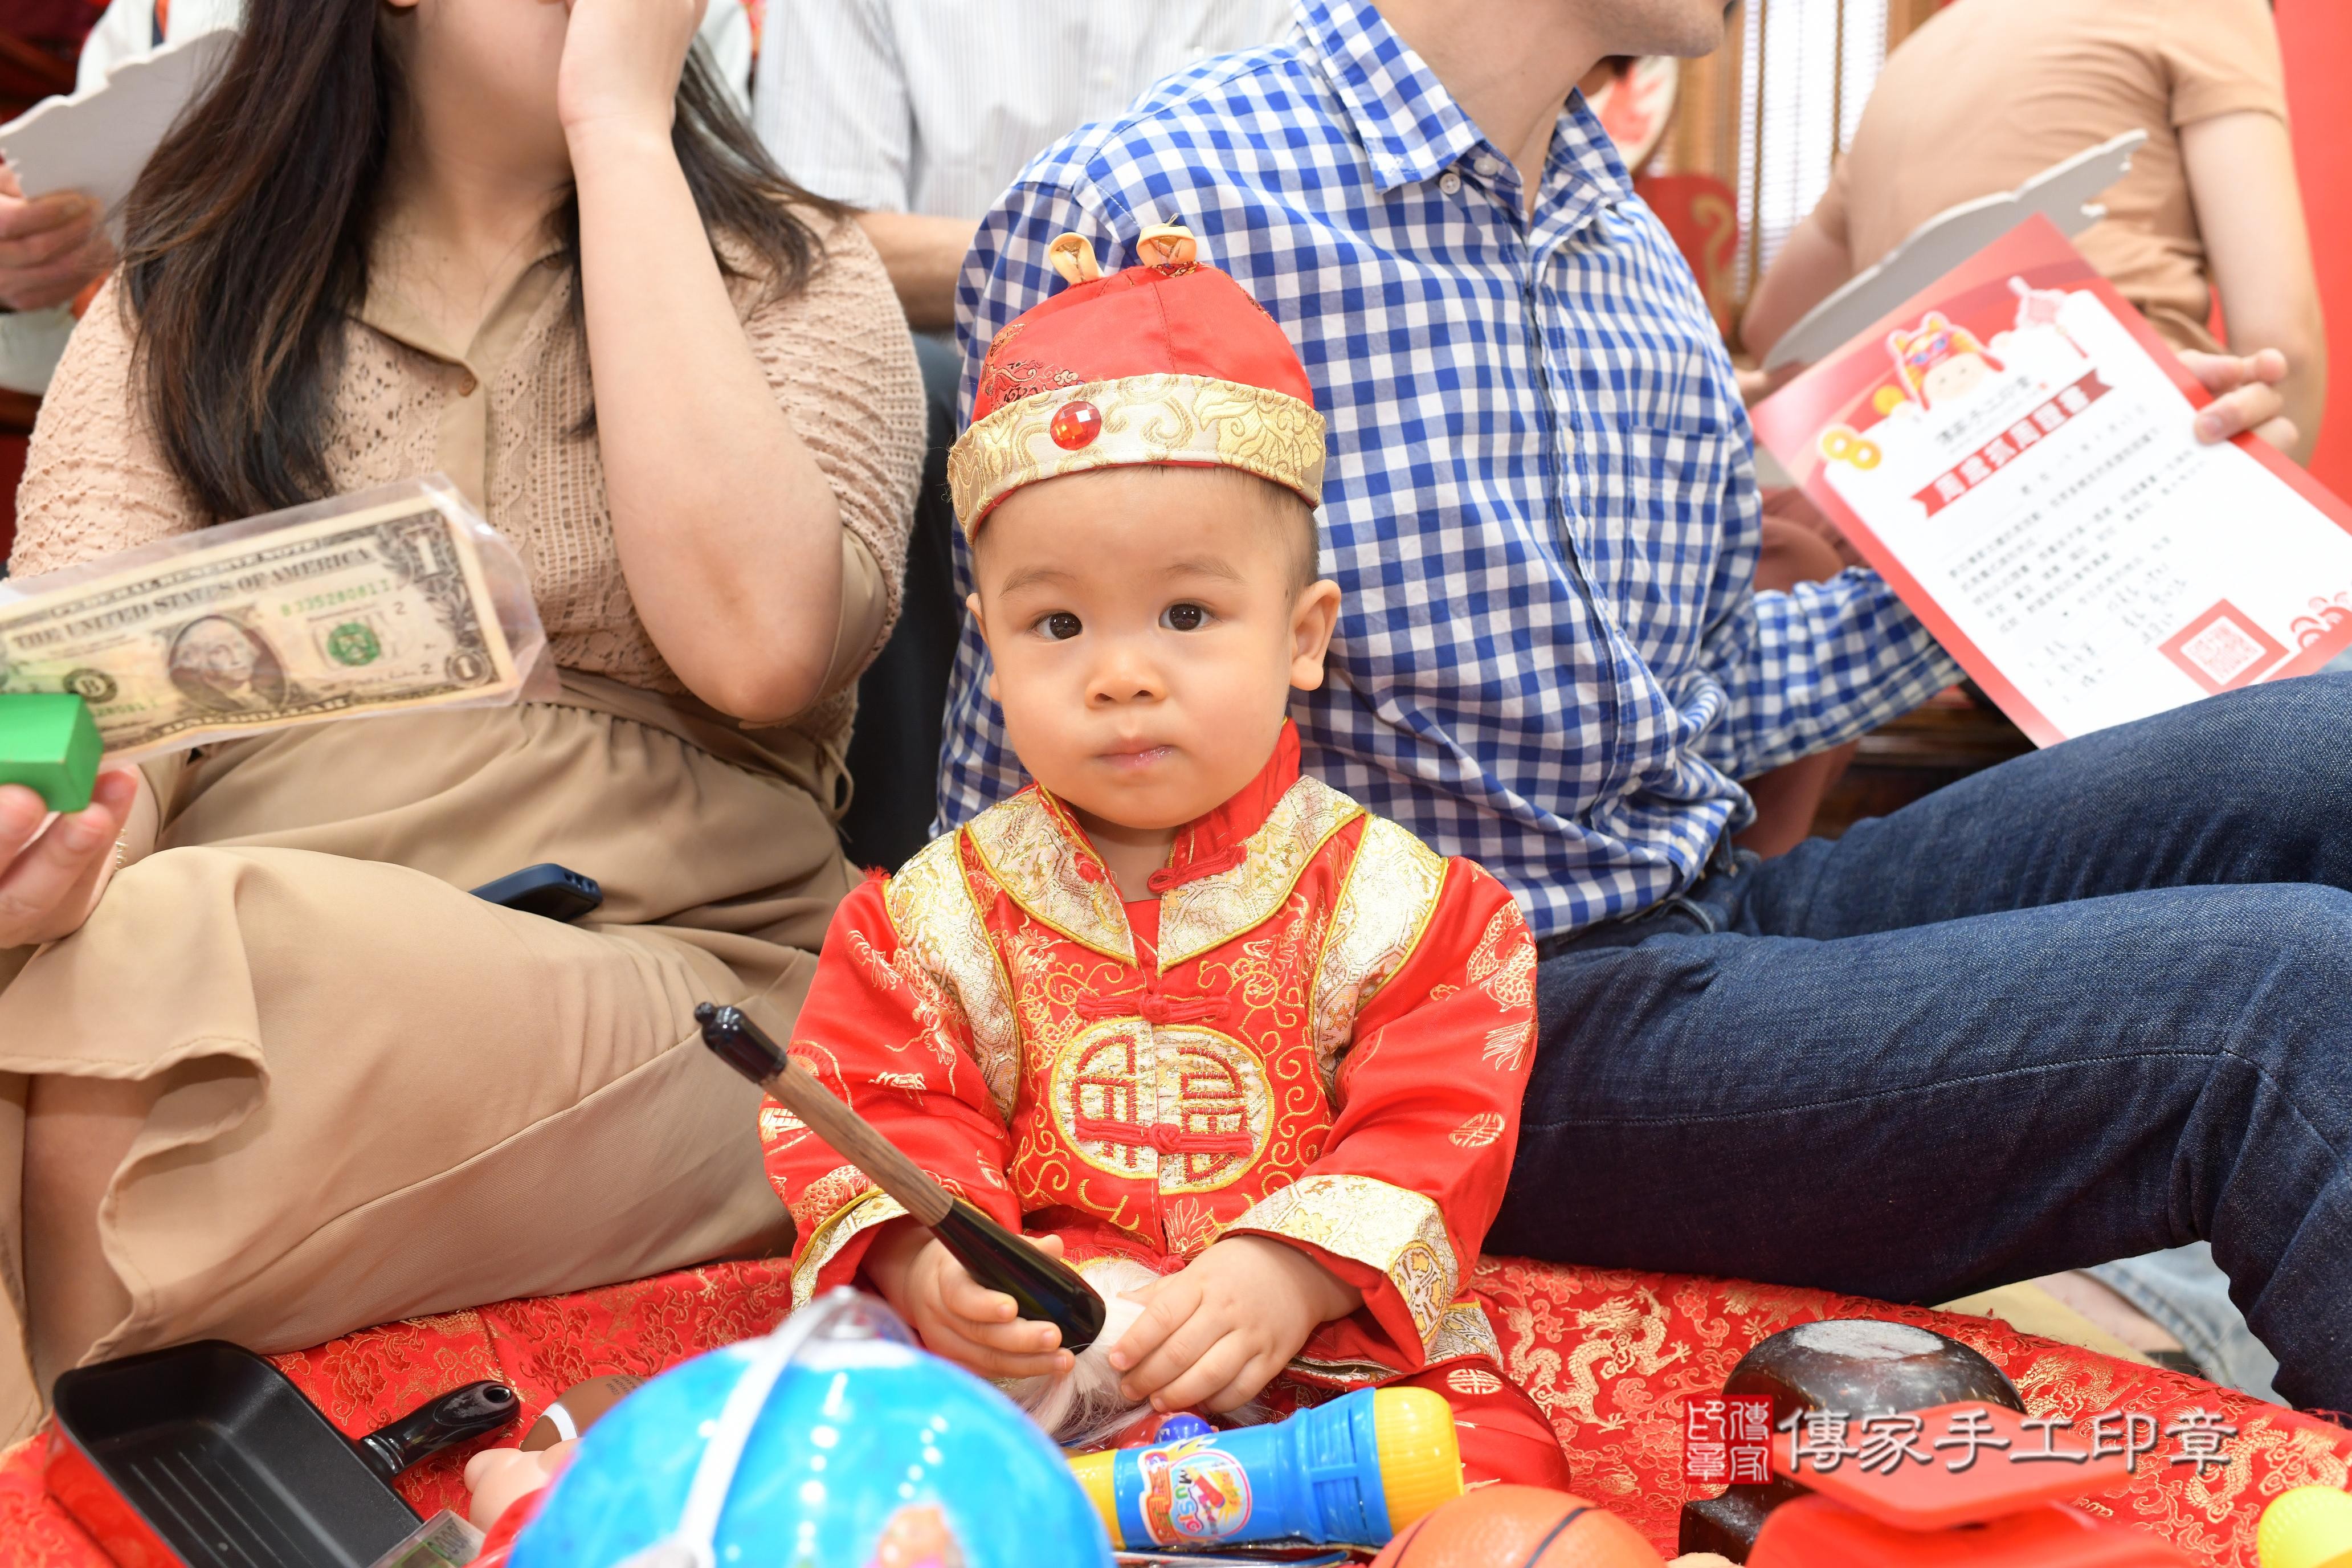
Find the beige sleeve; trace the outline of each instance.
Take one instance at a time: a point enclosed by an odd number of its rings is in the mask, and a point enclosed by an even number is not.
[[[141,405],[132,374],[132,336],[114,280],[103,286],[74,333],[40,409],[17,498],[17,531],[8,567],[13,577],[33,576],[200,528],[205,521],[169,466]]]
[[[828,688],[845,686],[878,652],[898,616],[910,526],[927,436],[924,394],[908,328],[880,260],[856,223],[819,224],[827,258],[799,293],[760,305],[746,321],[747,334],[785,413],[832,484],[845,529],[864,552],[845,551],[842,623]]]
[[[2284,120],[2287,112],[2281,49],[2269,0],[2173,0],[2168,5],[2162,48],[2171,89],[2170,123],[2176,128],[2235,112],[2261,110]]]
[[[842,605],[835,647],[820,691],[826,698],[848,687],[879,649],[898,582],[886,577],[870,547],[857,534],[845,530],[842,536]]]

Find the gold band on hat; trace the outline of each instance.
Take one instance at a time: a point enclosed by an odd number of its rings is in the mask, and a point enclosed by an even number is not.
[[[968,536],[1003,497],[1031,482],[1111,467],[1154,465],[1234,468],[1290,489],[1312,505],[1319,505],[1326,455],[1324,418],[1311,405],[1283,393],[1221,379],[1180,374],[1153,374],[1084,383],[1041,392],[1001,406],[966,430],[950,452],[947,476],[957,515]],[[1055,418],[1076,404],[1092,411],[1080,428],[1099,424],[1081,445],[1070,447],[1056,439]]]

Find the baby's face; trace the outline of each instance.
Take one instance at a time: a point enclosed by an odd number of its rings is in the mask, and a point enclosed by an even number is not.
[[[1137,830],[1177,827],[1220,805],[1255,777],[1273,752],[1292,690],[1318,686],[1339,593],[1328,581],[1300,587],[1295,505],[1271,485],[1216,470],[1116,468],[1032,484],[1010,496],[983,523],[973,556],[977,592],[971,602],[992,656],[990,692],[1003,708],[1009,742],[1032,775],[1083,815]]]

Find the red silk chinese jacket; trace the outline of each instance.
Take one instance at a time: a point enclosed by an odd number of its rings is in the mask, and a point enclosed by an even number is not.
[[[1491,1326],[1464,1283],[1505,1191],[1534,1035],[1535,950],[1510,895],[1472,862],[1442,858],[1409,833],[1298,771],[1296,733],[1286,725],[1275,757],[1248,788],[1178,835],[1157,902],[1128,905],[1067,809],[1035,785],[923,849],[895,878],[866,881],[838,910],[790,1050],[933,1176],[1011,1227],[1060,1235],[1075,1264],[1118,1254],[1172,1273],[1222,1235],[1256,1232],[1299,1247],[1365,1294],[1364,1309],[1318,1331],[1287,1373],[1328,1388],[1376,1382],[1465,1356],[1500,1360]],[[796,1218],[795,1300],[851,1280],[875,1229],[904,1212],[782,1108],[768,1104],[760,1124],[768,1172]]]

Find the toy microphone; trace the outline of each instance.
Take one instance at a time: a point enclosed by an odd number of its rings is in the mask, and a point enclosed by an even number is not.
[[[1276,1423],[1073,1458],[1071,1466],[1120,1550],[1192,1549],[1288,1541],[1376,1547],[1464,1490],[1457,1436],[1450,1407],[1442,1396],[1424,1388],[1361,1390]]]
[[[1060,1331],[1062,1347],[1076,1353],[1095,1342],[1107,1316],[1104,1300],[1074,1269],[1019,1238],[967,1201],[954,1196],[785,1053],[738,1008],[705,1004],[694,1012],[707,1047],[800,1119],[930,1231],[981,1284],[1013,1297],[1024,1318],[1053,1323]]]

